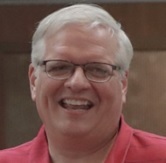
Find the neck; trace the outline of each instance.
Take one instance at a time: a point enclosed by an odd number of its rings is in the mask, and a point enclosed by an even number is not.
[[[69,137],[71,138],[67,137],[66,138],[62,137],[59,140],[60,141],[51,141],[51,139],[48,139],[49,149],[50,154],[52,161],[52,163],[66,163],[70,162],[75,163],[93,163],[91,162],[99,163],[103,163],[106,158],[113,145],[116,138],[117,132],[117,130],[116,130],[113,135],[106,138],[102,140],[98,138],[98,139],[83,138],[79,137],[80,138],[73,137],[75,138]],[[55,139],[53,140],[58,140],[58,139],[53,138]]]

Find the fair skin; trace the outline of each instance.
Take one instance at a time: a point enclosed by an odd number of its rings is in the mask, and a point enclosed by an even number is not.
[[[43,68],[41,67],[37,75],[35,75],[35,69],[31,63],[29,70],[29,75],[32,99],[36,102],[37,109],[40,117],[44,123],[48,140],[49,150],[52,162],[65,163],[71,162],[74,163],[94,163],[103,162],[106,156],[108,151],[112,146],[116,136],[119,125],[119,121],[122,110],[122,106],[125,101],[127,88],[127,75],[122,78],[118,72],[114,70],[114,74],[108,82],[100,83],[90,82],[85,76],[81,68],[77,67],[73,75],[69,79],[63,80],[54,80],[48,77]],[[76,24],[72,25],[67,25],[56,33],[55,34],[45,38],[46,45],[46,49],[43,60],[56,59],[66,60],[78,64],[84,64],[90,62],[100,62],[114,64],[115,53],[118,47],[115,35],[111,38],[111,33],[107,28],[99,26],[91,28],[81,25]]]

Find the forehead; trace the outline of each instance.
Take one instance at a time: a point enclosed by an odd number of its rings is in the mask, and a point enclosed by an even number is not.
[[[70,33],[71,35],[77,33],[75,32],[85,33],[89,33],[90,31],[91,35],[95,35],[95,37],[99,37],[103,36],[103,39],[114,38],[115,34],[113,29],[110,27],[107,26],[109,25],[104,25],[98,22],[93,22],[91,23],[67,23],[62,26],[60,27],[62,28],[55,28],[57,27],[53,28],[52,26],[46,31],[45,35],[47,39],[55,36],[56,38],[58,35],[58,33],[68,33],[68,34]],[[72,30],[72,34],[71,32]]]
[[[82,51],[84,54],[89,52],[102,54],[109,53],[114,54],[118,46],[117,44],[117,40],[115,36],[114,31],[110,28],[106,26],[98,24],[67,24],[62,28],[55,32],[52,31],[51,33],[47,34],[45,39],[46,45],[46,51],[58,51],[61,49],[68,51],[68,53],[74,51],[74,50],[78,50],[81,54]]]

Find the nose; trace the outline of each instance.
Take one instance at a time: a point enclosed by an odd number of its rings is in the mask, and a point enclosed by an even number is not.
[[[68,79],[66,81],[64,85],[66,85],[64,86],[70,89],[74,92],[80,92],[89,88],[90,88],[91,85],[89,81],[86,77],[82,68],[80,67],[76,67],[75,71],[72,76]]]

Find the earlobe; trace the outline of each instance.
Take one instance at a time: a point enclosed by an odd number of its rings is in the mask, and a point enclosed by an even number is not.
[[[28,72],[30,87],[31,97],[34,102],[36,98],[36,80],[35,69],[33,65],[31,63],[29,66],[29,72]]]

